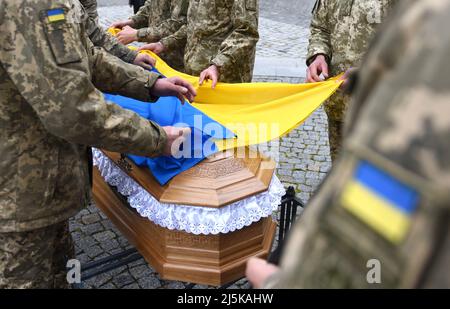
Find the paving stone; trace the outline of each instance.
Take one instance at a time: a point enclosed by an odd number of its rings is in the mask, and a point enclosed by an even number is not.
[[[113,282],[117,287],[121,288],[127,285],[129,285],[135,282],[135,280],[128,271],[126,271],[116,276],[115,277],[114,275]]]
[[[83,250],[90,258],[94,258],[104,253],[104,251],[97,245],[92,246],[87,248],[84,248]]]
[[[154,276],[149,276],[151,277],[142,278],[138,280],[138,282],[139,286],[143,289],[156,289],[161,287],[162,285],[160,280]]]
[[[203,285],[197,284],[192,288],[195,289],[207,289],[211,287],[207,285]]]
[[[185,289],[185,285],[181,282],[173,281],[169,283],[166,287],[166,288],[171,289]]]
[[[130,269],[129,271],[132,276],[136,279],[139,279],[145,277],[151,276],[153,273],[151,269],[150,269],[148,265],[141,265]]]
[[[90,213],[88,209],[86,208],[84,209],[83,209],[76,215],[79,217],[86,216],[84,215],[89,215]]]
[[[102,273],[104,274],[100,274],[84,282],[86,285],[90,285],[96,287],[94,288],[99,288],[103,286],[108,282],[111,281],[112,277],[111,275],[107,273]]]
[[[77,253],[76,260],[77,258],[80,262],[82,264],[90,262],[92,259],[83,251],[82,253],[78,254]]]
[[[77,245],[83,250],[91,247],[97,244],[97,241],[92,237],[88,235],[83,235],[77,241]]]
[[[252,287],[250,283],[248,282],[246,282],[246,283],[240,286],[240,288],[245,290],[247,289],[251,289]]]
[[[100,216],[96,213],[94,213],[87,215],[83,216],[81,220],[83,223],[84,224],[88,225],[91,224],[98,222],[100,220]]]
[[[82,238],[84,235],[79,231],[71,231],[71,235],[73,240],[78,243]]]
[[[75,255],[79,255],[83,252],[83,248],[82,250],[75,242],[74,246],[75,250]]]
[[[115,283],[109,282],[104,285],[99,288],[101,289],[114,289],[118,288],[113,284]]]
[[[81,226],[81,231],[86,234],[91,235],[93,234],[104,230],[104,227],[99,223],[93,223],[95,224],[86,225],[82,227]]]
[[[107,252],[109,252],[119,247],[119,243],[114,239],[109,239],[111,240],[107,240],[100,243],[100,246]]]
[[[114,269],[108,272],[113,276],[113,277],[118,275],[122,273],[126,270],[127,270],[127,266],[121,266],[121,267]]]
[[[95,234],[94,237],[98,242],[104,242],[108,240],[112,239],[116,237],[115,233],[110,230],[108,230],[98,233]]]
[[[118,240],[121,247],[128,246],[129,244],[128,240],[122,236],[123,237],[120,237],[116,240]]]
[[[129,285],[123,287],[123,289],[138,289],[142,288],[137,284],[139,283],[133,283]]]
[[[147,265],[146,261],[142,258],[138,260],[130,263],[129,262],[128,266],[130,269],[135,267],[138,266],[143,265]]]
[[[99,210],[98,209],[95,205],[96,204],[92,203],[86,208],[88,209],[90,213],[98,213]]]
[[[71,221],[73,222],[70,222],[69,226],[69,230],[71,233],[77,231],[81,230],[81,227],[84,225],[82,224],[81,223],[76,221]]]
[[[101,223],[106,230],[111,230],[115,231],[116,229],[115,225],[108,219],[105,219],[101,221]]]

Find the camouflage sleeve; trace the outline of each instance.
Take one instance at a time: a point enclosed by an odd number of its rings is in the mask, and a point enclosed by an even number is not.
[[[149,88],[156,79],[156,75],[146,72],[140,68],[119,61],[109,62],[111,56],[104,52],[98,54],[98,49],[93,47],[83,31],[82,24],[77,23],[78,16],[72,16],[72,7],[62,4],[65,15],[63,20],[56,23],[49,21],[44,14],[51,9],[47,1],[27,1],[27,6],[22,5],[16,9],[7,9],[4,13],[0,4],[0,16],[6,14],[6,18],[1,18],[0,37],[0,61],[22,97],[33,109],[47,131],[56,136],[70,142],[102,148],[113,151],[131,153],[146,156],[156,156],[161,154],[168,137],[160,126],[114,104],[107,104],[103,95],[94,85],[92,80],[103,90],[110,90],[115,93],[131,95],[141,100],[151,100]],[[40,14],[30,14],[30,12],[43,12]],[[94,69],[92,77],[90,69]],[[104,83],[108,75],[108,83]]]
[[[349,125],[340,159],[332,168],[327,177],[310,201],[296,224],[289,233],[289,240],[285,245],[280,272],[268,279],[264,287],[277,288],[440,288],[450,286],[448,262],[450,257],[450,158],[449,154],[450,126],[450,80],[446,77],[450,71],[450,63],[447,59],[450,52],[450,32],[437,30],[450,26],[450,0],[435,1],[404,1],[382,27],[375,38],[361,66],[358,83],[346,121]],[[379,199],[415,197],[408,200],[407,225],[393,233],[389,232],[389,227],[400,227],[399,220],[383,215],[384,228],[376,225],[381,213],[369,205],[371,200],[348,190],[352,185],[368,178],[360,178],[363,166],[367,166],[380,176],[376,181],[365,182],[365,188],[379,188],[375,196]],[[368,261],[378,261],[383,269],[378,282],[370,281]],[[399,206],[391,203],[391,211]],[[351,208],[350,203],[357,207]]]
[[[310,65],[316,55],[321,54],[325,55],[328,61],[330,61],[332,57],[332,51],[330,37],[330,31],[328,28],[328,5],[327,0],[317,0],[313,10],[313,14],[311,23],[310,28],[311,33],[310,36],[308,49],[306,61],[308,66]]]
[[[140,8],[138,12],[130,18],[133,22],[133,27],[136,29],[144,28],[144,27],[148,26],[148,20],[150,15],[149,12],[151,10],[151,6],[156,4],[151,0],[147,0],[144,5]]]
[[[102,29],[96,20],[89,15],[89,18],[86,19],[86,31],[90,39],[95,46],[103,47],[106,51],[128,63],[133,63],[135,59],[138,54],[137,52],[129,49],[129,48],[122,44],[114,37]]]
[[[187,25],[185,24],[181,26],[181,27],[178,31],[173,34],[163,38],[160,41],[164,46],[167,50],[174,50],[181,47],[186,45],[187,35]]]
[[[96,88],[104,92],[123,95],[123,96],[132,97],[141,101],[151,102],[156,100],[158,98],[151,96],[150,90],[160,76],[159,74],[152,72],[148,72],[140,67],[125,63],[121,61],[116,57],[110,54],[101,48],[95,47],[91,47],[92,61],[92,81]]]
[[[138,30],[138,41],[143,42],[156,42],[165,37],[169,36],[174,33],[179,29],[186,23],[187,15],[187,11],[189,4],[189,0],[171,0],[171,18],[161,23],[155,27],[142,28]]]
[[[96,21],[98,21],[97,2],[97,0],[80,0],[80,2],[84,8],[89,17],[90,18]]]
[[[225,71],[229,71],[229,67],[237,63],[242,59],[249,59],[249,54],[253,54],[256,45],[259,39],[258,24],[258,14],[259,0],[236,0],[233,5],[232,12],[232,16],[233,30],[229,36],[222,42],[218,53],[210,63],[220,67]]]

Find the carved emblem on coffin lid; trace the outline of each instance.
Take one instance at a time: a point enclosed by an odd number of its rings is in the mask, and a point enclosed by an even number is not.
[[[246,148],[226,151],[218,153],[206,159],[194,167],[178,175],[163,187],[159,184],[148,169],[136,166],[131,160],[127,159],[126,165],[121,154],[104,151],[105,155],[117,163],[119,167],[151,194],[161,203],[167,203],[208,207],[222,207],[265,191],[268,189],[275,167],[275,162],[250,149]]]

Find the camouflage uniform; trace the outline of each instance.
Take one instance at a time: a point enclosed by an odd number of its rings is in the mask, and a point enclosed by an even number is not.
[[[171,35],[180,29],[186,22],[186,15],[189,4],[189,0],[148,0],[145,3],[135,15],[130,18],[133,22],[133,27],[138,29],[138,41],[151,43],[156,42],[165,37]],[[184,46],[178,46],[180,47],[160,55],[170,66],[178,70],[183,71],[184,65],[183,66]]]
[[[103,47],[106,51],[128,63],[133,63],[138,54],[137,51],[133,51],[119,42],[117,39],[102,29],[98,22],[97,0],[80,0],[80,1],[89,17],[89,18],[86,22],[86,31],[89,37],[95,46]]]
[[[0,275],[0,288],[68,288],[66,264],[69,259],[75,256],[73,242],[68,227],[68,221],[42,228],[25,232],[0,233]]]
[[[344,72],[349,68],[358,66],[367,49],[368,43],[373,36],[378,26],[398,0],[317,0],[313,10],[313,16],[311,24],[311,33],[308,50],[307,61],[308,67],[315,59],[318,54],[324,55],[328,62],[331,76],[335,76]],[[325,107],[329,122],[329,132],[330,150],[333,161],[336,157],[341,143],[344,114],[349,102],[349,97],[339,91],[326,102]]]
[[[449,74],[450,32],[441,30],[450,28],[450,0],[406,0],[376,38],[364,63],[357,82],[355,95],[347,120],[346,137],[341,157],[293,230],[282,261],[282,271],[268,280],[266,287],[287,288],[331,287],[336,288],[387,287],[433,287],[450,288],[450,272],[448,266],[450,255],[450,86]],[[363,179],[354,173],[363,161],[391,177],[416,194],[416,198],[412,199],[410,193],[394,194],[386,201],[393,206],[403,199],[408,203],[413,202],[412,212],[404,210],[403,214],[407,220],[407,225],[393,225],[393,217],[380,217],[381,213],[373,211],[374,207],[359,199],[361,209],[368,209],[366,215],[362,216],[348,210],[349,200],[345,194],[356,178]],[[367,282],[368,267],[366,262],[376,258],[381,264],[381,283],[373,285]],[[383,176],[378,187],[370,185],[374,192],[388,191],[397,186],[385,181]],[[385,225],[386,229],[376,229],[371,220],[378,220]],[[385,233],[393,228],[399,229],[398,237],[394,238]]]
[[[86,19],[80,3],[75,0],[37,0],[5,1],[0,2],[0,72],[0,150],[0,283],[2,287],[20,287],[37,286],[40,276],[57,269],[48,267],[59,260],[58,250],[47,250],[48,242],[55,243],[65,235],[62,223],[75,214],[91,200],[88,171],[88,145],[114,151],[153,156],[161,153],[168,138],[162,128],[130,111],[123,110],[119,106],[105,102],[103,94],[98,90],[130,96],[143,101],[154,100],[149,91],[159,76],[132,65],[127,64],[99,48],[94,47],[84,31]],[[47,16],[55,13],[55,9],[63,14],[55,14],[56,21]],[[53,259],[45,263],[40,263],[47,258]],[[28,247],[32,252],[26,253]]]
[[[161,40],[164,46],[170,51],[186,44],[186,49],[184,59],[186,73],[197,76],[205,69],[214,64],[220,68],[220,81],[232,83],[250,82],[252,78],[256,46],[259,38],[258,29],[258,0],[198,0],[190,2],[187,19],[187,24],[174,34]]]

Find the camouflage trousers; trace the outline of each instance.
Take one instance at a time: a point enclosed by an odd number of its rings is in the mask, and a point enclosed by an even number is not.
[[[350,101],[350,97],[348,95],[344,95],[339,91],[335,94],[325,103],[324,108],[327,115],[328,121],[329,142],[330,146],[330,153],[332,161],[334,162],[338,156],[342,145],[344,121],[347,109]]]
[[[344,124],[343,121],[337,120],[330,117],[328,117],[328,131],[329,137],[330,151],[330,155],[333,163],[337,158],[342,145],[342,133]]]
[[[74,248],[67,221],[61,223],[35,230],[23,232],[0,233],[0,288],[69,288],[66,278],[66,264],[68,259],[74,257]]]

